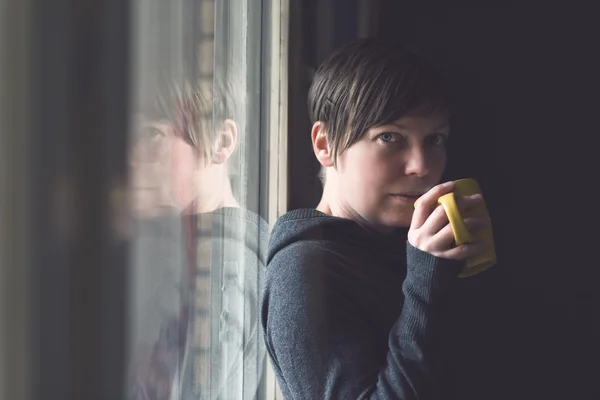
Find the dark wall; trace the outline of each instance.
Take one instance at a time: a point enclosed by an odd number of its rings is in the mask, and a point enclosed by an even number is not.
[[[471,176],[480,180],[492,215],[500,262],[494,269],[477,277],[461,281],[461,288],[449,306],[448,327],[445,332],[448,361],[445,373],[447,398],[466,399],[599,399],[600,393],[594,381],[600,371],[598,356],[598,302],[595,290],[600,264],[595,253],[598,221],[593,192],[598,192],[597,165],[598,101],[598,27],[591,8],[538,7],[522,2],[495,7],[488,6],[464,7],[389,0],[383,2],[379,35],[402,42],[430,59],[449,81],[454,109],[448,178]]]
[[[313,73],[326,56],[341,45],[362,35],[369,35],[369,29],[375,28],[371,21],[377,2],[375,0],[363,10],[359,5],[359,0],[291,0],[291,27],[289,102],[289,134],[288,143],[290,151],[288,155],[289,176],[288,209],[293,209],[316,206],[321,198],[322,186],[317,176],[321,167],[314,156],[310,137],[311,125],[308,117],[307,96]],[[364,33],[359,32],[359,17],[369,21],[362,24],[369,26]]]
[[[317,177],[319,165],[313,154],[312,146],[310,138],[311,125],[308,117],[307,96],[311,80],[310,71],[316,66],[316,29],[310,29],[311,19],[313,26],[320,26],[315,24],[316,4],[314,0],[290,0],[291,15],[295,16],[290,21],[289,87],[288,103],[288,182],[288,209],[315,207],[319,200],[320,186]]]

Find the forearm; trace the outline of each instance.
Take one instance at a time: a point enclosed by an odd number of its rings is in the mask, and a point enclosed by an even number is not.
[[[441,307],[449,290],[454,286],[461,263],[434,257],[407,244],[407,276],[403,285],[403,290],[405,298],[402,312],[390,335],[389,344],[390,349],[387,359],[387,367],[380,372],[379,382],[388,382],[384,385],[378,384],[369,398],[380,399],[394,397],[402,399],[436,399],[438,383],[436,372],[436,336],[441,316]]]

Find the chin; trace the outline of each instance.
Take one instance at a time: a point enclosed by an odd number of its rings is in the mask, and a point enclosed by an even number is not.
[[[381,217],[381,221],[383,225],[389,227],[390,229],[405,228],[410,227],[412,219],[412,211],[409,216],[403,213],[387,213]]]
[[[407,228],[410,226],[410,222],[408,224],[403,221],[398,221],[386,219],[382,219],[377,223],[373,224],[373,227],[377,230],[384,233],[390,233],[398,229]]]

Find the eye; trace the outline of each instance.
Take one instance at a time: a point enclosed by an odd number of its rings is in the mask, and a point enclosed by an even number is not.
[[[133,139],[135,145],[143,155],[143,157],[149,160],[154,160],[160,150],[164,145],[163,140],[166,136],[165,132],[158,128],[150,126],[144,126],[137,130]]]
[[[141,132],[141,136],[143,139],[150,140],[157,139],[163,136],[164,136],[164,134],[160,129],[153,127],[144,127]]]
[[[399,142],[400,140],[399,135],[395,133],[391,132],[384,132],[379,135],[377,138],[386,143],[392,143]]]
[[[434,146],[444,147],[446,145],[447,141],[447,135],[440,133],[436,134],[435,134],[430,137],[430,143]]]

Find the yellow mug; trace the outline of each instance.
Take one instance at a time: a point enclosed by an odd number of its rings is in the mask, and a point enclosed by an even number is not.
[[[485,252],[477,256],[469,258],[465,261],[465,267],[459,275],[459,277],[466,277],[475,275],[495,265],[497,261],[492,226],[489,224],[474,235],[469,232],[464,223],[464,217],[489,217],[489,213],[484,200],[462,215],[457,206],[456,200],[456,196],[468,196],[482,193],[479,184],[475,179],[470,178],[460,179],[454,182],[454,188],[453,192],[445,194],[438,199],[438,204],[442,205],[448,217],[455,239],[456,245],[477,241],[482,242],[488,245]]]

